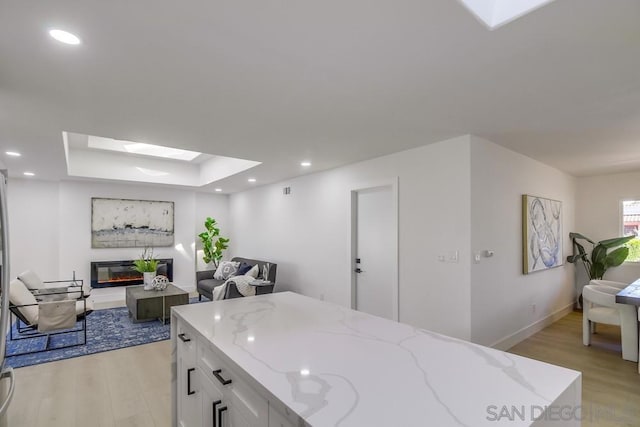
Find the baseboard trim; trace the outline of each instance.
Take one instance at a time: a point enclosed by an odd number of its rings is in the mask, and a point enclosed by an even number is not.
[[[505,351],[550,325],[573,311],[574,301],[566,306],[543,318],[530,325],[523,328],[512,334],[493,343],[490,347],[500,350]]]

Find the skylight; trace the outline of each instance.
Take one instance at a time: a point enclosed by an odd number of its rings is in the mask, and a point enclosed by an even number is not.
[[[67,165],[67,172],[70,176],[162,184],[193,187],[202,187],[243,172],[261,164],[257,161],[216,155],[163,146],[69,132],[63,131],[62,137]]]
[[[192,151],[161,146],[143,143],[131,143],[124,145],[125,150],[131,153],[151,156],[174,159],[178,160],[191,161],[202,153]]]
[[[135,154],[176,160],[191,161],[203,153],[198,152],[138,142],[126,141],[109,138],[94,136],[88,136],[88,147],[98,149],[123,152]]]
[[[458,0],[491,30],[495,29],[531,12],[555,0]]]

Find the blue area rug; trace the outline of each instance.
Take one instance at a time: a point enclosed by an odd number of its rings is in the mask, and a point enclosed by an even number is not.
[[[97,310],[87,316],[87,344],[73,347],[61,348],[61,346],[83,342],[83,332],[74,332],[51,336],[49,346],[53,350],[37,353],[15,356],[9,355],[23,352],[44,349],[46,344],[46,337],[10,341],[7,335],[7,352],[6,365],[16,368],[81,356],[133,346],[170,339],[170,325],[168,319],[166,326],[159,321],[154,321],[134,323],[129,319],[127,307],[109,309]],[[17,333],[15,322],[12,326],[14,338],[21,335]],[[80,321],[76,325],[76,329],[80,329],[82,325]],[[197,298],[191,298],[190,303],[198,302]]]

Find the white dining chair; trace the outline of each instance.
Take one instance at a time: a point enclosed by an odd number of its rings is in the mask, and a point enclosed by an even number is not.
[[[617,325],[621,327],[622,355],[623,359],[631,361],[637,362],[639,349],[638,340],[638,315],[636,306],[624,304],[619,304],[615,302],[615,296],[620,290],[613,287],[589,284],[583,288],[583,344],[588,347],[591,343],[592,325],[594,322],[612,325]]]
[[[601,286],[607,286],[621,290],[630,285],[627,283],[615,281],[605,280],[599,279],[597,280],[590,280],[589,284]]]

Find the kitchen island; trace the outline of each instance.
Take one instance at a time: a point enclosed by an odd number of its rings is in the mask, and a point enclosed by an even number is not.
[[[578,372],[485,347],[288,292],[173,307],[171,324],[173,383],[173,424],[181,427],[202,426],[353,426],[521,426],[580,425],[581,376]]]

